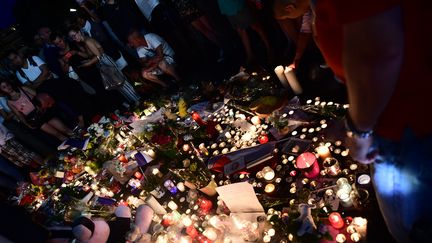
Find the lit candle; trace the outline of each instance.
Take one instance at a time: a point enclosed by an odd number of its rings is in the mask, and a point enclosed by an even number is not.
[[[356,232],[350,235],[352,236],[350,237],[353,242],[359,242],[361,238],[361,235],[358,233]]]
[[[288,89],[289,87],[290,89],[290,86],[286,77],[284,73],[284,67],[280,65],[278,66],[274,69],[274,71],[276,74],[279,80],[283,86],[283,87]]]
[[[142,178],[142,174],[138,171],[137,170],[134,174],[134,175],[137,179],[141,179]]]
[[[317,176],[319,174],[320,170],[316,157],[313,153],[307,152],[306,152],[299,155],[296,160],[296,167],[303,171],[304,176],[308,178],[313,178]]]
[[[348,193],[350,192],[352,188],[350,184],[349,183],[347,178],[341,177],[343,178],[339,178],[336,182],[337,186],[339,190],[343,190],[347,192]]]
[[[332,157],[329,157],[325,159],[323,163],[323,167],[325,168],[325,172],[329,175],[334,176],[338,175],[341,172],[340,167],[338,161],[338,160]]]
[[[253,125],[257,125],[261,123],[259,122],[261,122],[259,117],[257,116],[253,116],[251,119],[251,121]]]
[[[207,227],[203,233],[203,235],[209,239],[209,240],[214,241],[216,240],[218,236],[217,233],[216,229],[212,227],[209,227],[208,229]]]
[[[357,180],[357,182],[361,185],[365,185],[369,184],[371,179],[369,175],[365,174],[363,174],[359,176]]]
[[[177,185],[177,188],[180,190],[178,191],[184,192],[185,190],[185,186],[183,182],[179,182]]]
[[[339,189],[336,194],[340,201],[342,206],[347,207],[351,207],[353,204],[352,198],[350,197],[350,193],[343,189]]]
[[[288,82],[294,93],[294,94],[298,95],[302,93],[303,91],[301,86],[297,79],[296,75],[293,68],[289,67],[286,67],[284,71],[284,74]]]
[[[331,155],[329,148],[327,146],[323,145],[324,146],[319,146],[316,150],[320,158],[324,160],[325,159],[328,157],[332,156]]]
[[[269,140],[267,135],[261,135],[258,139],[261,145],[262,144],[266,144]]]
[[[367,226],[367,220],[365,218],[359,217],[354,217],[353,220],[352,224],[355,226],[357,232],[362,236],[366,236]]]
[[[336,242],[341,243],[345,242],[346,240],[346,238],[344,234],[338,234],[336,237]]]
[[[338,212],[332,212],[329,216],[329,221],[332,227],[336,228],[334,229],[339,229],[343,227],[344,226],[344,222],[341,216]]]
[[[270,193],[274,191],[275,189],[275,185],[271,183],[270,183],[266,185],[264,190],[266,193]]]
[[[275,173],[273,169],[271,167],[267,166],[263,168],[262,171],[264,179],[269,181],[273,179],[275,177]]]
[[[168,206],[171,210],[175,211],[173,210],[177,210],[178,206],[174,201],[170,201],[168,204]]]

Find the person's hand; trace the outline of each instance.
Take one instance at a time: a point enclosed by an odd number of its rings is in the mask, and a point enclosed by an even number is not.
[[[353,159],[363,164],[368,164],[373,163],[376,155],[377,155],[377,151],[372,151],[373,136],[372,138],[372,136],[365,138],[361,138],[353,136],[346,136],[345,140],[345,144],[348,149],[350,154]]]
[[[295,69],[296,67],[296,63],[293,63],[289,65],[288,68],[290,68]]]

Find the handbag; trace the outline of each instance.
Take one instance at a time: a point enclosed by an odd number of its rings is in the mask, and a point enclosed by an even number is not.
[[[123,73],[118,68],[112,58],[105,54],[102,55],[102,56],[97,59],[99,59],[99,63],[98,64],[100,73],[104,87],[107,90],[111,90],[116,89],[122,86],[126,80],[127,79]]]
[[[55,102],[52,98],[52,97],[45,93],[41,93],[36,95],[33,99],[30,98],[26,91],[22,90],[22,91],[30,101],[33,105],[35,108],[34,110],[25,116],[25,119],[28,124],[33,127],[38,127],[42,126],[43,123],[45,123],[44,119],[44,115],[46,111],[48,108],[52,108],[54,106]]]
[[[31,126],[33,127],[37,127],[37,128],[43,125],[44,121],[43,119],[43,115],[44,115],[42,111],[37,108],[34,109],[36,110],[34,110],[27,115],[25,117],[26,122]]]

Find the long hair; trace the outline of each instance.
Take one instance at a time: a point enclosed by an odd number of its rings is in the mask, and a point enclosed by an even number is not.
[[[16,92],[20,92],[20,86],[17,85],[16,82],[13,82],[8,79],[4,78],[0,78],[0,84],[5,83],[9,84],[14,91]],[[0,96],[4,96],[8,98],[9,99],[11,99],[10,94],[8,94],[4,92],[1,89],[0,91]]]

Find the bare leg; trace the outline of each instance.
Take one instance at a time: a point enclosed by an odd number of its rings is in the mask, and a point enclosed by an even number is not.
[[[150,73],[151,72],[143,71],[142,74],[144,78],[152,82],[160,85],[164,87],[165,88],[169,87],[168,86],[166,83],[161,80],[155,75]]]
[[[278,24],[288,40],[292,41],[293,43],[297,44],[298,36],[299,35],[296,24],[296,20],[290,19],[286,19],[282,20],[277,20]]]
[[[251,28],[256,32],[257,32],[266,47],[269,61],[273,61],[274,54],[272,49],[268,38],[266,33],[263,28],[263,26],[259,23],[255,23],[251,25]]]
[[[199,31],[207,38],[215,44],[220,48],[222,47],[222,46],[218,38],[216,33],[208,21],[208,20],[206,16],[201,16],[201,17],[191,23],[193,27]]]
[[[57,118],[52,118],[52,119],[48,121],[48,125],[49,124],[56,129],[65,135],[69,135],[73,134],[73,131],[68,127],[60,120]]]
[[[253,62],[254,58],[255,59],[252,49],[248,34],[247,33],[246,29],[236,28],[237,31],[241,39],[241,40],[246,52],[247,61],[248,63]]]
[[[174,66],[167,63],[166,61],[162,60],[159,64],[158,66],[163,72],[168,74],[172,76],[176,81],[180,81],[181,80]]]
[[[41,127],[40,129],[45,132],[49,134],[54,136],[61,141],[63,141],[67,139],[67,137],[65,136],[59,131],[48,123],[44,123]]]

